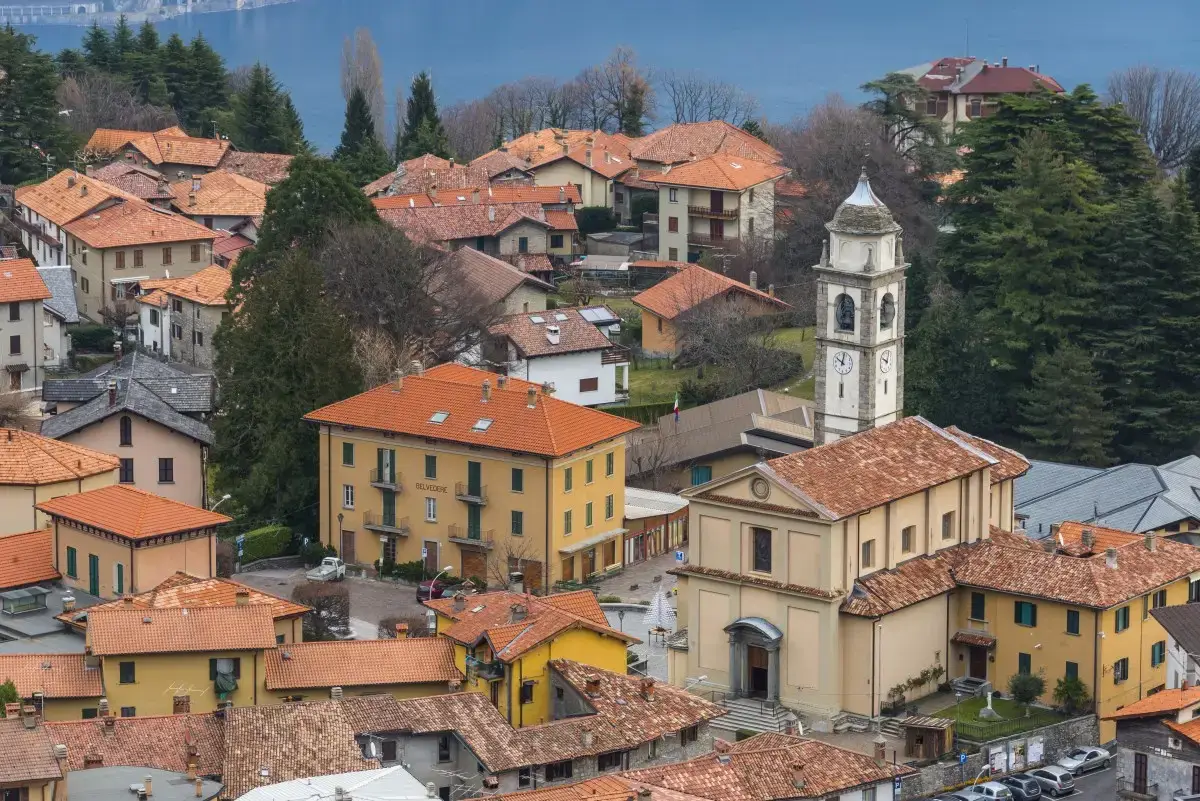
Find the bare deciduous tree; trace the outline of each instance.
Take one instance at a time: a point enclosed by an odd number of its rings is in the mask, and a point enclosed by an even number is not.
[[[352,635],[349,624],[350,604],[348,588],[341,583],[319,582],[310,582],[296,587],[292,593],[292,601],[311,607],[312,611],[308,612],[303,619],[304,641],[315,641],[345,639]]]
[[[657,427],[646,426],[634,433],[629,451],[631,467],[629,479],[631,484],[656,491],[674,491],[680,488],[673,486],[669,479],[679,461],[679,450],[674,439],[667,433],[663,432]]]
[[[489,585],[507,590],[512,587],[511,575],[513,571],[524,573],[533,562],[542,568],[536,552],[530,543],[522,538],[509,537],[495,552],[489,555],[487,568]]]
[[[758,102],[753,96],[732,84],[705,76],[697,71],[669,71],[660,76],[659,83],[662,94],[669,103],[675,123],[689,123],[722,120],[739,127],[758,113]]]
[[[1123,105],[1126,113],[1136,121],[1152,152],[1164,170],[1175,170],[1183,164],[1190,152],[1200,144],[1200,76],[1178,70],[1139,65],[1114,73],[1108,80],[1108,94],[1112,101]]]
[[[644,106],[644,114],[647,119],[653,119],[656,106],[656,102],[653,88],[653,75],[649,70],[638,66],[636,54],[633,49],[625,46],[618,46],[604,63],[599,67],[599,96],[606,105],[613,120],[619,127],[626,109],[639,102]]]
[[[397,625],[402,624],[407,626],[406,638],[410,638],[434,636],[434,632],[429,629],[426,616],[418,613],[406,616],[391,616],[380,619],[377,626],[377,634],[379,639],[392,639],[397,638]]]
[[[349,36],[344,40],[341,71],[341,86],[344,98],[348,101],[356,88],[362,91],[372,115],[377,137],[381,143],[386,142],[386,111],[381,58],[368,28],[357,28],[352,40]]]
[[[2,392],[0,396],[0,428],[12,428],[28,430],[36,430],[38,423],[37,399],[32,396],[19,392]]]
[[[489,151],[495,146],[497,138],[503,135],[503,125],[497,110],[489,98],[485,98],[453,104],[442,110],[441,117],[450,142],[451,149],[462,161],[469,161]]]
[[[419,358],[421,354],[403,346],[392,335],[377,327],[364,328],[354,331],[353,356],[363,375],[363,386],[368,387],[375,387],[387,382],[400,370],[404,369],[414,361]]]
[[[97,128],[116,128],[130,130],[154,131],[179,124],[174,111],[143,103],[117,79],[106,74],[89,72],[65,79],[57,88],[56,97],[60,106],[70,114],[64,116],[72,131],[87,137]]]

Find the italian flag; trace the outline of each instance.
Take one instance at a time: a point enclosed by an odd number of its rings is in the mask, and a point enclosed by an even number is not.
[[[674,399],[673,412],[675,421],[678,422],[680,409],[679,394],[677,390]]]

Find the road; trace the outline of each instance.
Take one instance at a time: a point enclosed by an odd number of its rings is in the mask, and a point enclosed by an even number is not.
[[[1076,779],[1076,792],[1071,796],[1063,796],[1074,801],[1112,801],[1117,798],[1116,781],[1117,776],[1115,766],[1110,768],[1087,774]]]

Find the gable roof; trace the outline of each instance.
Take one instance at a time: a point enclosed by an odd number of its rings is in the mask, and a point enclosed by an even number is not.
[[[861,512],[995,465],[997,460],[921,417],[915,415],[805,451],[766,461],[765,468],[816,510],[836,520]],[[855,481],[845,480],[853,474]]]
[[[18,429],[0,429],[0,485],[43,485],[75,480],[115,470],[119,465],[119,459],[113,456]]]
[[[96,249],[210,240],[217,239],[216,233],[184,216],[153,206],[138,199],[132,199],[76,219],[65,226],[67,232]]]
[[[15,200],[61,228],[100,205],[118,200],[141,202],[138,198],[114,186],[71,170],[63,170],[42,183],[16,188]]]
[[[729,123],[721,120],[692,123],[676,123],[633,140],[630,145],[631,154],[635,160],[663,163],[685,162],[718,154],[722,154],[776,164],[782,161],[782,154],[764,141]]]
[[[789,170],[784,167],[747,158],[733,157],[723,154],[718,154],[694,161],[689,161],[660,173],[641,171],[640,178],[649,183],[673,186],[695,187],[728,191],[742,191],[788,174]]]
[[[1104,720],[1115,720],[1162,716],[1176,713],[1190,706],[1200,703],[1200,687],[1191,687],[1186,689],[1164,689],[1139,700],[1121,707],[1111,714],[1104,716]]]
[[[59,439],[116,414],[133,413],[207,445],[212,445],[215,439],[212,429],[204,423],[177,410],[141,381],[126,379],[116,379],[115,397],[111,401],[106,391],[75,407],[44,419],[41,425],[41,433],[45,436]]]
[[[160,290],[168,295],[188,300],[201,305],[212,306],[225,306],[228,302],[225,296],[231,285],[231,271],[217,265],[212,265],[187,277],[168,279],[156,283],[156,291]]]
[[[434,243],[494,236],[526,220],[549,229],[542,205],[529,203],[485,205],[379,208],[383,199],[374,201],[381,219],[393,226],[404,231],[416,241]]]
[[[495,169],[497,153],[507,154],[510,158],[515,157],[525,171],[534,171],[543,166],[564,159],[570,160],[607,178],[612,178],[635,165],[630,154],[629,139],[597,130],[559,129],[547,128],[525,134],[472,161],[471,166],[486,165],[490,171]]]
[[[232,521],[227,516],[176,501],[125,485],[117,484],[67,496],[63,496],[42,502],[36,508],[54,517],[83,524],[131,539],[140,539],[211,528]]]
[[[0,775],[5,783],[20,787],[28,783],[63,779],[62,773],[54,756],[52,746],[45,727],[26,728],[22,719],[15,717],[0,719]]]
[[[303,418],[311,422],[366,428],[546,456],[562,456],[588,446],[613,439],[637,428],[637,423],[539,393],[530,407],[526,388],[510,383],[501,389],[493,373],[457,365],[444,365],[404,378],[399,390],[393,382],[311,412]],[[485,380],[492,386],[491,399],[485,403],[482,398],[482,385]],[[429,422],[435,412],[449,413],[441,424]],[[487,430],[474,430],[480,419],[493,420]]]
[[[489,329],[494,336],[506,338],[516,349],[519,356],[529,358],[609,349],[613,343],[591,322],[585,319],[577,308],[560,308],[543,312],[507,315]],[[557,337],[550,331],[551,327],[558,327]],[[551,337],[557,338],[558,342],[553,342]]]
[[[213,216],[254,217],[264,213],[269,186],[236,173],[219,170],[179,180],[168,185],[173,199],[172,203],[179,213],[190,216]]]
[[[86,150],[98,153],[112,153],[123,147],[135,138],[141,138],[152,132],[120,129],[97,128],[92,134],[85,146]]]
[[[46,722],[44,726],[52,743],[67,745],[67,766],[71,772],[85,769],[85,757],[96,758],[102,766],[135,766],[182,773],[186,771],[189,763],[196,763],[199,776],[221,775],[224,758],[224,725],[222,719],[212,714],[174,714],[162,716],[109,717],[111,728],[106,730],[105,720],[99,719]]]
[[[0,590],[27,586],[60,578],[60,574],[54,567],[54,544],[51,530],[49,528],[0,536]]]
[[[522,285],[548,292],[555,291],[553,285],[519,269],[510,263],[469,247],[456,249],[443,257],[443,262],[447,267],[452,281],[469,287],[482,298],[493,303],[501,302]]]
[[[946,431],[997,460],[997,464],[993,465],[990,475],[992,484],[1018,478],[1030,470],[1030,462],[1022,455],[1014,450],[1007,448],[989,440],[970,434],[953,425],[945,427]]]
[[[269,608],[261,605],[236,605],[215,607],[137,609],[139,608],[90,608],[86,637],[87,647],[94,656],[272,649],[276,644],[273,619]]]
[[[165,177],[157,170],[121,160],[98,168],[89,167],[87,174],[91,177],[116,187],[143,200],[168,200],[172,197],[166,186]]]
[[[659,317],[670,320],[708,300],[730,291],[773,305],[785,310],[793,307],[779,299],[698,265],[688,265],[631,299],[634,304],[649,311]]]
[[[166,129],[162,131],[130,139],[127,145],[142,153],[154,165],[171,164],[179,164],[211,168],[216,168],[226,153],[231,147],[229,141],[180,135],[179,129]]]
[[[0,263],[0,303],[18,302],[49,299],[52,295],[31,259],[2,259]]]
[[[1060,93],[1064,91],[1062,86],[1052,78],[1037,71],[1036,68],[990,64],[984,59],[968,57],[946,57],[897,71],[903,74],[911,75],[921,87],[932,92],[947,92],[951,94],[979,94],[1030,93],[1042,90]]]
[[[274,186],[288,177],[291,162],[294,157],[290,155],[239,151],[230,148],[225,153],[218,165],[218,169],[230,172],[269,186]]]
[[[49,699],[78,698],[92,698],[104,695],[99,666],[88,668],[84,653],[55,653],[51,654],[0,654],[0,684],[10,679],[14,682],[19,698],[30,698],[38,691]]]
[[[489,153],[482,155],[471,162],[471,166],[481,170],[488,180],[512,170],[518,171],[529,176],[529,166],[524,159],[504,150],[494,150]]]
[[[280,646],[265,653],[266,688],[273,690],[312,688],[461,682],[465,678],[454,662],[454,643],[442,637],[407,638],[295,643]]]
[[[50,293],[50,297],[43,301],[43,305],[65,323],[79,323],[79,313],[74,291],[73,280],[70,266],[47,266],[37,268],[42,279]]]

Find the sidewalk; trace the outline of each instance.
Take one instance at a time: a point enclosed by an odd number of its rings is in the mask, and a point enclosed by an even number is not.
[[[651,600],[660,589],[669,593],[676,586],[676,577],[666,574],[668,570],[676,565],[675,555],[674,551],[669,551],[652,558],[626,567],[620,574],[600,580],[596,585],[599,595],[618,595],[623,602],[634,603]],[[686,561],[687,546],[683,545],[680,550],[684,552]]]

